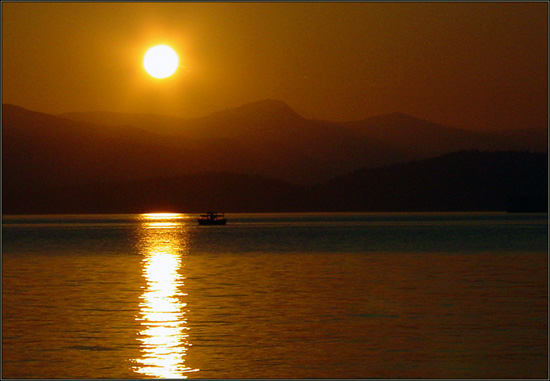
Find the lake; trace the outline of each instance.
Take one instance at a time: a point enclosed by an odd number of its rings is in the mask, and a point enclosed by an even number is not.
[[[547,214],[465,213],[306,213],[302,214],[227,214],[227,226],[197,226],[197,214],[3,216],[2,378],[501,378],[548,378],[548,235]]]

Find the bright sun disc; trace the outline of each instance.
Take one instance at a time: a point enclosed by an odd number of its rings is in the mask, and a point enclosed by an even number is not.
[[[168,46],[164,45],[159,45],[151,48],[146,52],[143,63],[145,70],[152,76],[156,78],[165,78],[171,76],[176,70],[178,66],[179,60],[178,56],[174,50]]]

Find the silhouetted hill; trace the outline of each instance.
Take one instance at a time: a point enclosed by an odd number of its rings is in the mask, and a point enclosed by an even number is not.
[[[315,186],[300,186],[259,176],[225,173],[206,173],[142,180],[115,180],[76,185],[44,183],[26,188],[3,182],[3,212],[7,214],[56,213],[138,213],[156,211],[201,212],[212,209],[228,212],[280,212],[349,211],[504,211],[508,207],[508,197],[541,197],[546,199],[548,194],[548,154],[523,152],[493,152],[463,151],[430,159],[371,169],[361,169]]]
[[[137,181],[152,181],[159,178],[176,178],[204,173],[223,172],[261,176],[295,184],[316,184],[359,168],[370,168],[431,157],[453,150],[477,148],[492,144],[491,149],[507,150],[513,145],[536,144],[540,139],[535,131],[511,131],[500,134],[506,137],[500,140],[499,134],[481,134],[439,126],[402,114],[392,114],[357,122],[337,123],[304,119],[282,102],[266,100],[219,112],[203,118],[184,120],[181,125],[176,119],[165,119],[178,125],[184,133],[168,135],[155,132],[153,124],[158,117],[149,115],[139,127],[115,124],[108,125],[79,121],[31,111],[12,105],[3,105],[2,128],[3,191],[8,199],[38,189],[63,189],[90,184]],[[318,198],[313,197],[311,208],[322,207],[313,202]]]
[[[137,213],[161,211],[200,212],[212,210],[229,212],[252,211],[262,212],[299,210],[304,188],[279,181],[257,176],[226,173],[203,173],[174,177],[164,177],[155,179],[123,181],[118,180],[67,186],[44,184],[17,192],[3,192],[3,211],[7,214],[105,213]]]
[[[230,138],[238,140],[252,134],[265,140],[293,136],[302,137],[321,128],[347,134],[359,140],[367,140],[399,155],[399,160],[426,158],[463,149],[496,150],[528,150],[538,152],[547,152],[547,128],[530,128],[492,132],[477,132],[469,130],[445,127],[398,112],[369,118],[364,120],[340,123],[305,119],[283,102],[269,99],[250,103],[231,109],[220,111],[206,117],[189,119],[147,114],[128,114],[107,112],[62,114],[61,116],[74,120],[112,125],[133,125],[157,133],[179,135],[195,138]],[[364,165],[380,165],[384,162],[370,163]]]
[[[429,159],[384,167],[358,170],[346,175],[340,176],[324,184],[312,188],[311,192],[316,195],[315,209],[325,204],[325,210],[352,211],[461,211],[506,210],[509,197],[548,197],[548,155],[544,153],[462,151]]]
[[[346,123],[347,127],[369,138],[385,142],[395,150],[416,159],[433,157],[441,154],[464,150],[476,149],[481,150],[530,150],[534,152],[547,152],[547,134],[546,129],[533,129],[511,130],[496,132],[479,132],[446,127],[432,123],[401,113],[393,113],[378,116],[359,121]]]
[[[230,136],[235,136],[249,133],[262,132],[267,129],[284,129],[286,125],[303,124],[306,120],[298,115],[294,110],[284,103],[276,100],[265,100],[247,104],[231,109],[220,111],[199,119],[193,119],[193,128],[185,133],[208,133],[216,137],[225,135]],[[207,129],[211,131],[197,131],[197,129]],[[231,129],[225,128],[231,125]]]
[[[196,138],[219,138],[236,136],[259,129],[265,129],[269,127],[280,127],[281,123],[304,121],[295,111],[283,102],[275,100],[266,99],[261,101],[249,103],[235,108],[216,112],[205,117],[188,119],[155,114],[110,112],[106,111],[64,113],[57,116],[75,121],[115,126],[120,125],[135,126],[155,133],[173,135],[181,135]],[[226,128],[229,124],[233,128]]]
[[[57,116],[78,122],[90,123],[107,126],[135,126],[154,133],[161,134],[177,135],[181,133],[181,127],[185,119],[169,116],[152,114],[138,113],[126,113],[102,111],[83,112],[65,113]]]
[[[101,126],[87,123],[83,123],[23,109],[17,106],[3,105],[2,124],[2,142],[3,180],[5,184],[18,184],[29,187],[44,183],[74,184],[105,180],[146,178],[185,173],[191,170],[200,156],[191,142],[173,139],[130,126]]]
[[[136,125],[151,132],[169,134],[177,141],[195,142],[193,147],[208,157],[208,166],[195,162],[196,171],[206,171],[210,170],[260,174],[296,183],[315,183],[361,167],[372,167],[430,157],[465,149],[491,150],[528,150],[540,152],[547,152],[547,136],[545,130],[529,129],[494,133],[480,132],[450,128],[438,125],[400,113],[377,116],[360,121],[342,123],[304,119],[285,103],[275,100],[262,100],[231,109],[220,111],[202,118],[182,119],[144,114],[139,115],[106,113],[101,117],[101,113],[88,114],[76,113],[63,115],[68,118],[113,124],[120,123]],[[219,153],[227,154],[233,159],[229,161]]]
[[[548,130],[545,126],[544,128],[517,129],[513,130],[506,130],[493,133],[500,146],[506,146],[511,150],[526,150],[534,152],[548,152]],[[491,149],[497,149],[496,147]]]
[[[192,173],[216,171],[257,174],[298,183],[314,183],[365,165],[376,165],[403,160],[402,156],[380,143],[361,138],[356,133],[335,126],[327,122],[306,121],[280,102],[266,101],[219,113],[197,120],[188,120],[185,129],[193,133],[174,135],[164,135],[129,126],[104,126],[33,112],[8,105],[3,106],[5,135],[3,147],[14,177],[21,168],[34,168],[45,167],[38,174],[52,174],[52,181],[77,181],[80,177],[87,181],[118,178],[148,178],[152,176],[176,176]],[[30,149],[34,155],[19,158],[16,152],[23,152]],[[115,131],[119,133],[109,135],[104,131]],[[28,176],[26,181],[32,182],[33,176]],[[33,138],[34,134],[41,137],[37,140]]]

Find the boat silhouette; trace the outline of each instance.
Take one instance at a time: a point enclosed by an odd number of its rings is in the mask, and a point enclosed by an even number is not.
[[[199,225],[225,225],[227,221],[224,215],[224,213],[208,212],[205,214],[203,214],[199,216],[198,221]]]

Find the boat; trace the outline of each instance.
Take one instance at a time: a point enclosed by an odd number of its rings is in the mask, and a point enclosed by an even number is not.
[[[224,213],[208,212],[205,214],[203,214],[199,216],[198,221],[199,225],[225,225],[227,221],[224,215]]]

